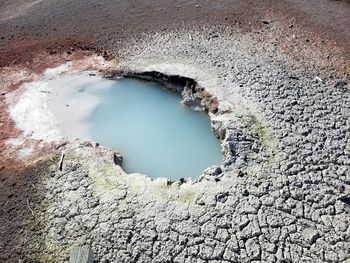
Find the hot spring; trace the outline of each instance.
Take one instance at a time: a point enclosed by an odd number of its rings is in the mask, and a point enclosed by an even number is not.
[[[194,111],[181,103],[181,96],[166,89],[163,84],[132,79],[125,79],[111,80],[96,76],[80,75],[72,75],[43,81],[37,88],[38,96],[47,96],[46,104],[53,116],[42,116],[40,121],[54,119],[60,131],[60,136],[92,140],[121,153],[123,157],[122,168],[128,173],[139,173],[147,175],[153,178],[164,177],[174,180],[191,177],[195,178],[200,176],[207,167],[222,164],[222,158],[220,143],[211,130],[209,116],[204,112]],[[47,133],[53,132],[48,129]]]

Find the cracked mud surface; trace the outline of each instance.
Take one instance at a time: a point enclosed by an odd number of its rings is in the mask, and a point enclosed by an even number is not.
[[[140,175],[126,175],[115,162],[111,151],[88,143],[73,143],[54,150],[54,154],[41,157],[47,161],[36,171],[35,189],[40,189],[40,194],[33,192],[33,216],[26,210],[31,226],[18,235],[33,241],[29,246],[19,245],[17,258],[44,262],[68,260],[70,246],[88,244],[93,248],[96,262],[348,262],[350,258],[350,216],[350,162],[349,121],[350,109],[349,62],[346,54],[347,46],[326,42],[314,35],[306,41],[297,25],[287,29],[278,21],[250,31],[222,26],[200,27],[192,30],[180,29],[147,34],[125,42],[122,46],[112,39],[99,44],[101,49],[117,59],[116,67],[110,70],[127,70],[136,72],[155,71],[170,75],[179,75],[194,79],[219,101],[218,113],[211,113],[214,129],[225,132],[223,138],[226,160],[222,167],[223,173],[218,177],[207,175],[200,182],[168,183],[166,179],[151,180]],[[62,171],[56,168],[62,151],[66,152]],[[348,34],[342,30],[344,43]],[[5,194],[10,193],[9,187],[4,186]],[[10,248],[0,248],[7,254]],[[10,230],[0,229],[8,235]],[[6,223],[9,217],[3,214]],[[28,220],[19,218],[20,222]]]

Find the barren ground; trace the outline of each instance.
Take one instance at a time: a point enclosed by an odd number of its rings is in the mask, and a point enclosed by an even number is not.
[[[311,0],[263,1],[115,1],[28,0],[24,1],[0,1],[0,150],[0,262],[49,261],[47,253],[60,253],[62,258],[67,258],[67,248],[76,241],[92,244],[100,261],[124,261],[193,262],[223,260],[234,262],[248,262],[252,260],[271,262],[346,262],[350,259],[349,244],[349,164],[349,112],[350,98],[349,85],[337,85],[338,81],[350,82],[350,1]],[[74,179],[63,177],[47,164],[52,155],[61,153],[61,148],[26,139],[22,146],[13,147],[6,143],[7,139],[20,137],[22,132],[17,128],[9,113],[7,95],[19,91],[23,82],[39,79],[45,68],[58,66],[67,61],[83,61],[97,53],[111,61],[110,70],[115,65],[137,71],[153,69],[170,73],[182,73],[178,68],[164,68],[167,59],[174,64],[191,65],[196,69],[186,74],[208,84],[208,91],[224,94],[222,101],[233,103],[236,94],[255,106],[259,120],[267,123],[278,143],[275,150],[283,155],[274,165],[263,159],[260,169],[252,178],[230,180],[238,167],[227,165],[223,185],[212,186],[208,183],[200,190],[194,185],[195,194],[210,188],[205,195],[183,195],[183,188],[170,189],[169,200],[162,200],[149,194],[156,186],[147,183],[147,188],[106,202],[104,195],[96,197],[100,205],[84,208],[78,217],[65,214],[60,222],[45,217],[48,207],[53,215],[60,219],[59,210],[71,209],[75,201],[59,195],[65,191],[75,191],[66,185],[74,184]],[[83,145],[66,149],[82,161],[68,160],[67,173],[76,175],[84,189],[80,189],[81,200],[91,201],[91,188],[96,178],[85,179],[86,170],[91,168],[85,159],[95,155],[82,153],[82,148],[90,153],[90,146]],[[27,241],[42,243],[38,235],[47,235],[51,227],[51,233],[44,239],[52,243],[57,239],[62,246],[56,250],[29,246]],[[106,213],[111,206],[119,213],[106,228],[106,218],[95,219],[95,215]],[[205,73],[215,74],[221,84],[219,87],[212,85],[197,71],[197,65]],[[83,229],[92,223],[80,219],[86,215],[97,220],[96,226],[86,235]],[[18,152],[23,145],[35,149],[31,157],[19,157]],[[114,187],[118,191],[126,187],[134,190],[132,183],[123,181]],[[46,227],[32,225],[37,219],[48,220]],[[104,236],[115,232],[112,226],[119,228],[121,232],[109,239]],[[80,69],[97,69],[93,62]],[[54,232],[61,224],[73,227]],[[38,189],[48,191],[50,197],[44,197]],[[244,133],[251,128],[242,126],[239,131]],[[250,141],[237,136],[238,143]],[[231,130],[235,125],[228,121],[227,127]],[[130,206],[130,214],[122,209]],[[313,80],[316,76],[324,81]],[[145,212],[140,219],[139,211]],[[189,233],[198,228],[198,233]]]

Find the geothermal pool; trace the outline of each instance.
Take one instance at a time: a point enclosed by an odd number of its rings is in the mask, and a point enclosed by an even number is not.
[[[90,131],[93,139],[105,145],[112,147],[121,152],[124,158],[123,167],[127,173],[139,172],[153,177],[166,177],[174,180],[183,177],[197,177],[208,167],[222,162],[221,148],[218,140],[211,131],[209,119],[206,113],[193,111],[180,103],[180,96],[164,89],[161,84],[127,79],[112,81],[112,86],[107,90],[101,90],[97,94],[102,100],[89,119],[92,125]],[[103,82],[110,82],[110,80],[103,80]]]
[[[174,180],[191,177],[195,178],[201,175],[206,168],[213,165],[220,165],[222,161],[220,142],[214,135],[211,130],[209,118],[206,113],[192,110],[180,103],[181,99],[179,95],[165,89],[162,84],[130,79],[111,80],[95,76],[81,75],[73,75],[40,82],[32,87],[27,88],[28,93],[32,88],[32,93],[27,94],[28,100],[23,99],[21,109],[27,104],[46,105],[47,109],[40,109],[44,113],[33,116],[38,118],[38,122],[47,127],[42,127],[37,131],[45,131],[45,135],[54,137],[58,134],[64,137],[90,139],[121,153],[123,157],[123,169],[128,173],[142,173],[153,178],[164,177]],[[31,119],[28,115],[39,110],[27,108],[24,113],[18,112],[18,116],[26,115],[26,120]],[[34,100],[41,97],[41,101],[32,101]],[[50,121],[55,120],[55,125]],[[32,132],[33,136],[38,134]],[[44,110],[50,113],[45,114]]]

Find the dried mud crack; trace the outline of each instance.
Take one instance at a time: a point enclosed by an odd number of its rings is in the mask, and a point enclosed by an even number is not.
[[[1,68],[1,129],[7,132],[1,132],[0,185],[1,219],[0,261],[6,262],[67,262],[72,245],[88,245],[92,248],[96,262],[348,262],[350,258],[350,226],[349,222],[350,204],[350,88],[348,51],[347,46],[324,41],[319,33],[310,34],[297,20],[285,19],[292,14],[287,12],[283,18],[266,13],[265,23],[249,28],[224,24],[173,28],[120,39],[109,30],[107,37],[91,44],[111,61],[106,62],[91,51],[71,50],[53,54],[35,53],[44,63],[34,60],[31,65],[6,63],[7,67]],[[44,69],[56,67],[70,60],[72,67],[64,74],[93,70],[97,74],[110,77],[121,76],[142,78],[165,83],[168,88],[181,92],[187,105],[203,107],[209,114],[214,132],[220,138],[226,159],[221,167],[210,169],[197,181],[169,182],[166,178],[153,180],[140,174],[126,175],[120,167],[120,156],[110,150],[90,142],[62,141],[51,143],[33,139],[30,133],[18,130],[15,118],[11,118],[11,107],[23,90],[23,83],[40,79]],[[32,155],[23,155],[22,149],[32,148]],[[5,21],[7,33],[13,28]],[[37,6],[45,9],[47,2]],[[60,165],[62,153],[65,157]]]

